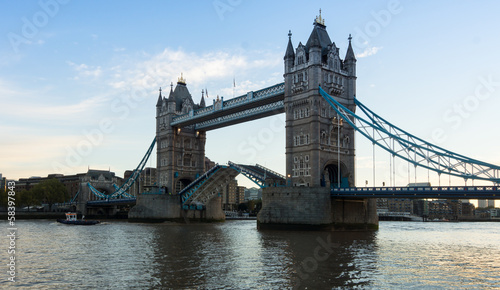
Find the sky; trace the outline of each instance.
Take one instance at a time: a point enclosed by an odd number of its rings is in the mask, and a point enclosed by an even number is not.
[[[283,58],[291,29],[293,47],[306,43],[320,9],[331,39],[340,49],[341,56],[345,55],[350,33],[357,60],[357,98],[371,109],[406,131],[452,151],[494,164],[500,164],[498,124],[500,120],[500,72],[499,1],[255,1],[233,0],[195,1],[77,1],[68,0],[12,1],[0,0],[0,171],[9,180],[54,173],[73,174],[86,172],[88,168],[110,170],[122,177],[125,170],[136,168],[155,136],[155,107],[160,86],[167,92],[182,72],[195,103],[200,101],[202,88],[209,91],[208,105],[219,95],[227,99],[283,82]],[[216,162],[258,163],[284,174],[285,169],[284,114],[207,132],[206,155]],[[356,182],[358,186],[388,183],[390,156],[376,148],[376,175],[373,179],[373,146],[359,134],[356,138]],[[398,164],[397,184],[407,185],[406,165]],[[419,172],[418,182],[438,183],[436,175]],[[441,178],[441,183],[464,184],[464,180]],[[157,166],[154,154],[146,166]]]

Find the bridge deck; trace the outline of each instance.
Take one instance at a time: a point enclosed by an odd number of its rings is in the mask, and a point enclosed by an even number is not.
[[[373,198],[411,198],[420,199],[424,198],[443,199],[500,199],[500,186],[438,186],[436,187],[364,187],[342,188],[333,188],[331,192],[331,196],[342,198],[348,197]]]

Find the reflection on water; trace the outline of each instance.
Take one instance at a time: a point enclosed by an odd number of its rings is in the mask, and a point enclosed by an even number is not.
[[[17,242],[18,280],[14,285],[2,280],[1,286],[35,287],[39,289],[70,288],[139,289],[198,288],[228,288],[239,289],[262,288],[298,288],[302,289],[359,288],[391,289],[398,288],[475,288],[500,287],[500,223],[439,223],[381,222],[379,232],[333,232],[257,231],[255,221],[228,221],[224,223],[179,225],[170,223],[154,224],[131,224],[124,222],[110,222],[88,227],[69,226],[48,221],[19,221]]]

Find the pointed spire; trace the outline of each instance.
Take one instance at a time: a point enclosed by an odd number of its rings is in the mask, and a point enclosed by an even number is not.
[[[158,100],[156,106],[159,107],[162,105],[163,98],[162,97],[161,91],[162,91],[160,86],[159,91],[159,95]]]
[[[288,44],[284,59],[291,59],[291,60],[295,59],[295,54],[291,40],[291,36],[292,36],[291,30],[290,29],[288,35],[289,39]]]
[[[353,51],[352,44],[351,46],[351,42],[352,38],[350,33],[349,35],[349,39],[348,37],[349,43],[345,59],[345,61],[352,60],[356,61],[355,55]]]
[[[205,107],[206,107],[205,101],[204,98],[204,92],[202,88],[202,94],[200,104],[199,103],[200,107],[204,108]]]
[[[329,36],[326,30],[326,26],[324,24],[324,20],[321,16],[321,10],[320,15],[316,17],[316,19],[312,26],[314,26],[312,31],[306,44],[306,52],[312,47],[318,47],[322,49],[322,54],[327,54],[328,46],[332,44]]]
[[[174,99],[173,92],[173,82],[171,82],[171,90],[169,94],[168,100],[171,101],[175,100]]]

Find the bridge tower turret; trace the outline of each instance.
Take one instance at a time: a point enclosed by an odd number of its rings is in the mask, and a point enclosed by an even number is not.
[[[162,98],[161,91],[157,106],[156,125],[158,186],[173,194],[177,193],[183,188],[199,176],[204,173],[206,132],[202,131],[195,131],[192,126],[180,128],[170,126],[174,117],[183,114],[190,114],[201,106],[194,103],[190,93],[187,88],[185,79],[181,75],[174,90],[172,83],[168,99]]]
[[[284,77],[285,81],[286,141],[286,172],[289,184],[296,186],[316,187],[323,186],[339,186],[346,187],[355,185],[355,172],[354,129],[337,118],[336,113],[322,97],[318,90],[318,85],[344,105],[354,111],[355,107],[354,102],[356,82],[356,59],[350,41],[350,37],[346,56],[343,61],[339,55],[339,49],[330,39],[320,11],[313,24],[313,29],[306,44],[299,43],[294,53],[291,41],[291,33],[289,33],[289,40],[284,59],[285,67]]]

